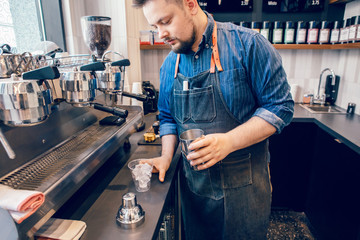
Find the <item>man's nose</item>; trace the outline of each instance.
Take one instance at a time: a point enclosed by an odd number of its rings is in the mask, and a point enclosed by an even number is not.
[[[167,30],[164,28],[158,28],[158,32],[160,40],[161,39],[165,39],[169,35]]]

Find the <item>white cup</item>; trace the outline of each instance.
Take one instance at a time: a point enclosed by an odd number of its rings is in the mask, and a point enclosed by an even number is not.
[[[137,94],[142,94],[142,89],[141,82],[134,82],[132,86],[132,93]],[[132,105],[143,107],[143,106],[142,102],[133,98],[131,99]]]

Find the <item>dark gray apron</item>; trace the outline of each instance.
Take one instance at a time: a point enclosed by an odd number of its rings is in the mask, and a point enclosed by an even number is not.
[[[196,240],[203,239],[266,239],[266,235],[270,213],[271,195],[268,167],[268,142],[266,140],[250,147],[233,152],[224,159],[208,169],[200,171],[193,170],[185,157],[182,162],[183,166],[180,176],[182,212],[186,240],[192,239]],[[214,62],[216,62],[217,70],[221,69],[217,51],[213,49],[213,58],[211,62],[211,69],[196,76],[188,78],[177,72],[180,56],[179,54],[176,66],[175,78],[170,98],[170,110],[177,123],[179,136],[183,131],[194,128],[199,128],[204,130],[205,135],[215,133],[225,133],[242,124],[229,110],[222,95],[217,71],[215,71]],[[189,90],[183,91],[183,81],[188,81]],[[216,25],[213,34],[213,45],[216,46]]]

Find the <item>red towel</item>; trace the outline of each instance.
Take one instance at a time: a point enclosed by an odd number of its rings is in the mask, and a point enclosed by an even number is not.
[[[22,190],[14,189],[10,187],[0,184],[0,207],[1,207],[9,211],[10,214],[16,222],[20,224],[24,220],[30,216],[42,205],[45,200],[45,195],[41,192],[36,191]]]

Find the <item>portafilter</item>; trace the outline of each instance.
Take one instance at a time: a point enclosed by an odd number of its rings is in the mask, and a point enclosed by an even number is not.
[[[130,66],[130,61],[127,59],[122,59],[122,60],[111,62],[96,62],[81,66],[79,70],[86,71],[91,71],[96,73],[97,83],[101,86],[99,90],[103,91],[107,94],[116,94],[136,99],[143,102],[149,100],[149,96],[142,94],[135,94],[123,91],[123,85],[124,75],[122,76],[118,73],[124,73],[126,66]],[[120,69],[118,70],[115,69]]]
[[[92,107],[95,109],[110,113],[114,115],[126,118],[129,111],[115,107],[109,107],[98,103],[94,103],[96,96],[97,83],[96,82],[96,73],[88,66],[92,66],[93,68],[105,70],[104,63],[99,62],[95,62],[90,64],[81,66],[79,70],[76,66],[73,71],[61,73],[60,82],[63,98],[66,102],[76,107]]]
[[[84,71],[80,70],[75,66],[72,71],[62,72],[60,78],[60,85],[62,92],[62,97],[67,103],[71,104],[76,107],[80,107],[89,106],[91,102],[95,100],[97,84],[96,86],[96,77],[94,73],[90,71]]]

